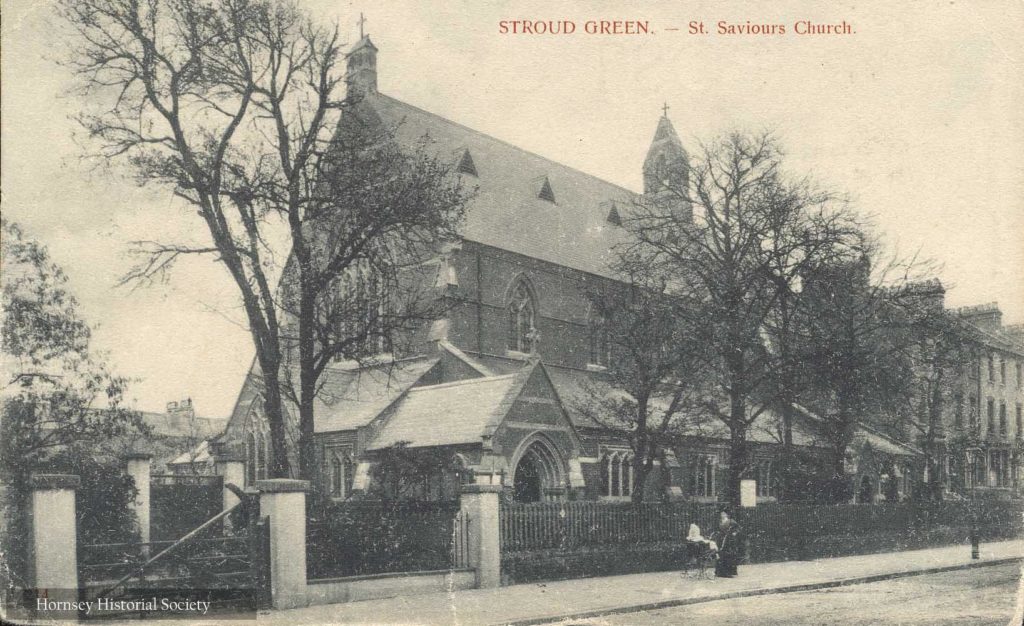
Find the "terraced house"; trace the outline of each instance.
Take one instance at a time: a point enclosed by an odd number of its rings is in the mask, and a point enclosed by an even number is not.
[[[976,330],[968,364],[956,387],[952,410],[947,419],[951,442],[948,484],[951,489],[964,493],[1003,495],[1019,492],[1021,485],[1021,465],[1024,452],[1024,338],[1024,325],[1003,325],[1001,312],[996,303],[960,308],[956,313]]]

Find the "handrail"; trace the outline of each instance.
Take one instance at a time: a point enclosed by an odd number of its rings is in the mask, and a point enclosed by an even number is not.
[[[136,569],[124,576],[112,585],[98,592],[95,597],[97,598],[110,592],[116,589],[128,580],[142,573],[152,564],[165,556],[187,541],[208,528],[218,521],[222,519],[242,505],[244,501],[239,501],[229,508],[223,511],[176,541],[170,546],[148,560]]]

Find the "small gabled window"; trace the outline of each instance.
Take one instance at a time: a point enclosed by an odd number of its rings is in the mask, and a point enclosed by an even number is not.
[[[556,200],[550,183],[547,177],[544,177],[540,190],[538,194],[538,198],[542,199],[555,204]]]
[[[621,226],[622,224],[621,218],[619,213],[615,205],[612,206],[606,218],[607,222],[616,226]]]
[[[459,173],[468,174],[476,177],[478,174],[474,161],[468,149],[466,149],[463,153],[459,163],[456,169]]]

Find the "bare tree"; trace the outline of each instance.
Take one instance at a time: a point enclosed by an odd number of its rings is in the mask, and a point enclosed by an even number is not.
[[[829,254],[828,250],[849,235],[850,227],[842,211],[831,209],[831,195],[816,192],[804,181],[790,182],[782,172],[782,154],[770,133],[753,136],[734,133],[703,146],[688,167],[688,177],[663,176],[664,190],[644,197],[623,224],[637,239],[629,251],[634,263],[673,277],[675,290],[685,294],[693,304],[688,314],[707,325],[703,333],[711,347],[702,366],[711,381],[702,409],[722,422],[730,432],[729,476],[726,498],[738,502],[739,482],[747,467],[747,430],[756,419],[786,396],[789,385],[780,385],[775,367],[781,362],[766,343],[769,326],[778,320],[779,305],[787,300],[804,267]]]
[[[883,261],[877,242],[865,239],[861,245],[850,249],[851,256],[845,261],[833,259],[805,273],[798,351],[803,385],[798,400],[823,420],[821,431],[829,447],[833,476],[832,498],[841,501],[850,496],[845,467],[847,451],[860,424],[885,428],[884,418],[914,384],[914,362],[908,350],[908,336],[903,322],[905,310],[917,304],[911,291],[904,288],[910,274],[918,265],[897,260]]]
[[[319,161],[316,182],[299,229],[293,232],[293,262],[284,276],[284,307],[294,319],[286,334],[288,360],[298,357],[299,383],[289,378],[286,390],[299,406],[300,460],[303,476],[310,477],[316,459],[313,444],[313,403],[323,372],[334,362],[345,361],[361,364],[380,364],[383,356],[408,353],[421,338],[425,325],[443,314],[450,302],[441,283],[450,249],[455,243],[467,196],[453,167],[430,153],[425,143],[405,148],[394,137],[395,129],[378,123],[372,111],[358,102],[347,105],[339,131]]]
[[[943,493],[943,458],[950,442],[963,435],[964,397],[961,385],[972,358],[977,339],[975,330],[943,307],[943,288],[937,280],[906,284],[899,292],[900,308],[896,322],[900,336],[899,346],[903,351],[903,356],[910,365],[907,380],[890,412],[897,430],[902,431],[918,442],[923,453],[926,470],[924,497],[941,501]],[[952,426],[960,426],[960,431],[947,429],[945,416],[951,407],[957,416]]]
[[[458,190],[441,165],[422,154],[403,160],[379,131],[368,143],[335,134],[340,118],[358,116],[357,100],[342,97],[342,44],[337,30],[318,26],[292,3],[280,0],[60,0],[60,13],[72,31],[69,64],[77,74],[79,91],[96,104],[79,118],[99,144],[101,158],[128,161],[140,184],[161,184],[196,211],[209,230],[210,245],[194,246],[147,241],[137,243],[144,260],[125,277],[125,282],[146,282],[162,276],[182,255],[210,255],[227,268],[239,292],[253,339],[272,446],[270,475],[283,477],[292,473],[285,434],[283,393],[290,392],[298,404],[300,437],[299,474],[310,478],[313,397],[318,377],[331,358],[357,353],[353,347],[383,326],[361,314],[361,327],[349,326],[349,335],[316,348],[330,332],[315,323],[331,316],[321,298],[350,269],[384,264],[377,242],[397,238],[399,231],[421,245],[415,249],[425,254],[437,237],[427,231],[440,222],[410,215],[410,201],[450,201],[431,213],[436,204],[422,206],[432,216],[452,208],[453,222],[461,215]],[[284,279],[296,285],[283,299],[272,276],[278,270],[269,236],[278,225],[288,232],[291,249]],[[290,348],[298,351],[300,380],[297,394],[285,366]],[[373,214],[347,201],[364,201],[375,197],[373,208],[402,208]],[[378,178],[353,177],[354,155],[364,160],[357,172]],[[406,253],[396,265],[415,266]],[[436,186],[418,192],[427,176]],[[336,217],[343,226],[321,230]]]
[[[610,432],[627,435],[632,450],[633,488],[631,495],[633,502],[643,502],[648,479],[657,461],[666,469],[665,456],[676,436],[685,429],[684,423],[691,412],[694,393],[698,386],[696,379],[698,355],[705,345],[690,317],[681,313],[687,303],[679,295],[667,293],[666,281],[629,264],[630,256],[620,261],[620,271],[632,273],[625,285],[615,284],[593,289],[589,296],[592,303],[592,317],[597,321],[590,333],[592,360],[607,362],[607,368],[601,377],[586,388],[586,397],[578,399],[578,409]]]

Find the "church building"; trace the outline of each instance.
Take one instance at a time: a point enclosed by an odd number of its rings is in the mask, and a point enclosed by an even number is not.
[[[319,488],[337,500],[370,491],[374,465],[392,445],[439,451],[455,460],[459,471],[424,482],[421,498],[453,499],[465,474],[503,486],[509,499],[526,502],[559,499],[628,500],[635,486],[628,438],[581,409],[588,395],[607,385],[601,374],[615,357],[601,320],[592,312],[586,293],[616,282],[608,268],[615,245],[625,239],[620,214],[638,194],[387,96],[377,91],[377,47],[364,36],[348,54],[348,89],[360,92],[362,109],[396,131],[396,140],[411,147],[427,136],[436,153],[450,159],[473,193],[459,242],[445,250],[438,260],[437,286],[452,303],[446,318],[432,323],[417,351],[376,367],[336,367],[326,370],[315,406]],[[658,462],[655,476],[646,483],[652,497],[714,501],[720,496],[728,467],[727,438],[696,436]],[[265,475],[270,445],[255,371],[247,377],[220,445],[245,454],[249,483]],[[667,114],[657,119],[650,149],[643,164],[644,194],[658,193],[660,176],[686,180],[689,157]],[[761,500],[773,500],[775,440],[767,427],[750,429],[752,461]],[[857,441],[886,459],[878,465],[910,467],[915,449],[866,430]],[[815,447],[812,435],[801,435],[797,444]],[[296,414],[292,415],[292,434],[294,448]],[[883,470],[874,469],[874,483]]]

